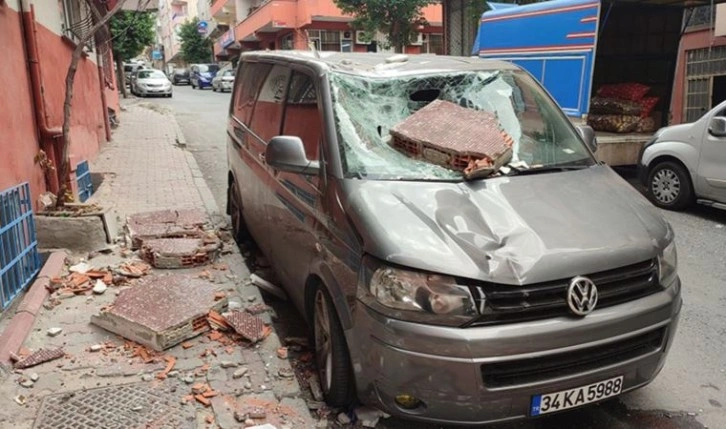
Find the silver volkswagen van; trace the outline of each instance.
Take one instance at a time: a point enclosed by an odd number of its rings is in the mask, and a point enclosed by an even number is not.
[[[681,298],[673,230],[653,206],[608,167],[595,162],[596,141],[590,128],[574,128],[549,95],[530,75],[512,64],[473,58],[285,51],[244,53],[239,63],[228,119],[229,210],[236,238],[252,237],[271,263],[288,294],[310,324],[321,384],[328,404],[343,407],[357,400],[396,416],[435,423],[476,424],[540,416],[590,404],[645,386],[660,372],[677,327]],[[457,160],[473,158],[480,174],[473,174]],[[486,152],[503,141],[509,146],[505,152]],[[421,137],[398,144],[401,135]]]

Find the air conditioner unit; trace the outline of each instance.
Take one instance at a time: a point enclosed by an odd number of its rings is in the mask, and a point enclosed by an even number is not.
[[[372,38],[370,34],[368,32],[359,30],[355,32],[355,40],[356,44],[369,45],[371,44]]]
[[[352,31],[341,31],[341,40],[352,40]]]
[[[413,39],[411,43],[412,46],[419,46],[423,45],[425,38],[424,34],[422,33],[417,33],[417,34],[416,38]]]

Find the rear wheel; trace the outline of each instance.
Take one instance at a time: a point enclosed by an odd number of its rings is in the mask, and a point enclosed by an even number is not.
[[[682,210],[691,204],[693,199],[693,189],[689,174],[681,164],[670,161],[666,161],[658,164],[651,169],[648,178],[648,185],[647,194],[652,203],[661,208],[672,210]]]
[[[327,403],[334,407],[348,407],[354,400],[354,382],[348,348],[340,321],[327,290],[321,286],[315,292],[313,311],[315,352],[320,382]]]

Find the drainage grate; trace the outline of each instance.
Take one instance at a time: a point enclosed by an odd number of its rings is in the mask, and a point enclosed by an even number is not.
[[[69,392],[48,396],[44,399],[33,429],[83,429],[90,428],[97,429],[156,428],[161,429],[196,428],[196,419],[193,407],[182,407],[178,405],[180,397],[168,383],[155,386],[149,383],[136,383],[126,385],[107,387],[81,391]]]

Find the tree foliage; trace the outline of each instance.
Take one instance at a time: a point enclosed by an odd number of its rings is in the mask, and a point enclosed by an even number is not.
[[[181,54],[183,59],[189,63],[202,63],[209,62],[213,53],[211,40],[198,32],[197,27],[200,21],[196,16],[193,20],[186,22],[180,26],[179,35],[181,46]]]
[[[154,43],[155,35],[155,24],[156,20],[155,15],[149,12],[131,11],[121,11],[110,20],[110,28],[113,38],[113,52],[114,58],[118,61],[125,61],[134,58],[143,52],[145,48]]]
[[[403,52],[403,48],[412,42],[418,26],[424,23],[423,8],[428,5],[438,3],[438,0],[334,0],[335,4],[345,13],[355,17],[354,26],[370,33],[379,31],[385,35],[388,42],[399,52]]]

